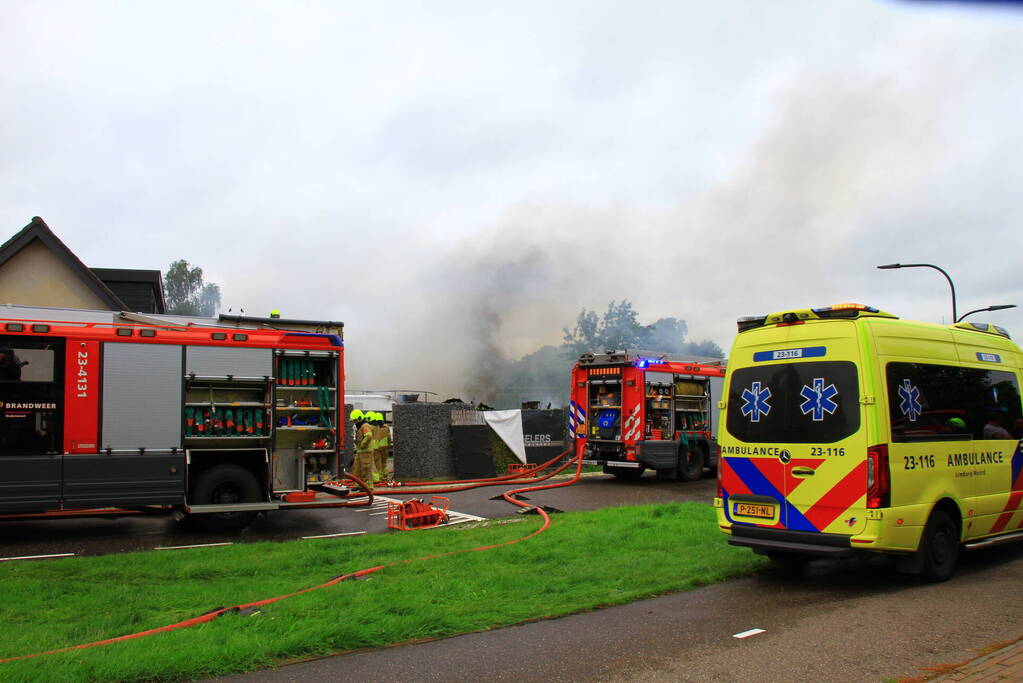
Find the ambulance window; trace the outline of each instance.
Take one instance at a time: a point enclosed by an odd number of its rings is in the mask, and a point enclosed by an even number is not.
[[[888,363],[886,370],[889,411],[893,441],[935,441],[983,438],[984,425],[992,413],[997,413],[1004,428],[1010,431],[1017,428],[1021,413],[1020,392],[1016,377],[1011,372],[922,363]],[[1016,432],[1012,432],[1017,439],[1020,435]]]
[[[860,426],[859,393],[856,365],[847,361],[824,361],[776,364],[749,367],[736,370],[731,378],[728,400],[727,429],[732,436],[745,442],[796,443],[833,443],[856,433]]]

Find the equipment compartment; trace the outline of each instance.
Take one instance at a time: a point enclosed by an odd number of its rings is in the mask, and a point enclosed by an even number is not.
[[[278,351],[275,357],[275,373],[273,416],[275,435],[273,462],[274,466],[274,485],[277,490],[304,490],[307,483],[332,480],[341,469],[337,449],[338,404],[337,391],[337,354],[332,352],[300,352]]]
[[[217,439],[238,439],[265,440],[270,438],[270,424],[268,418],[270,391],[269,381],[251,380],[233,381],[226,378],[197,380],[185,378],[184,435],[187,442],[206,441]]]

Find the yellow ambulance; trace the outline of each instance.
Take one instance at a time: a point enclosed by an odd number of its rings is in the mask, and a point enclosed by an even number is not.
[[[900,554],[899,569],[940,581],[952,575],[961,547],[981,546],[1023,537],[1023,464],[1020,386],[1023,354],[1001,327],[963,322],[950,326],[907,321],[862,304],[843,304],[824,308],[793,310],[740,319],[722,395],[719,437],[717,520],[732,545],[743,546],[782,562],[796,562],[816,556],[844,557],[864,551]]]

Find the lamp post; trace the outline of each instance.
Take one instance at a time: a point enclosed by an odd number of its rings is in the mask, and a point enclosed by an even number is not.
[[[895,264],[880,265],[876,267],[879,269],[894,269],[920,267],[926,267],[934,269],[940,272],[945,277],[949,284],[951,290],[952,300],[952,319],[953,323],[958,322],[955,289],[952,280],[945,270],[935,265],[923,263],[911,264],[907,264],[893,263]]]
[[[1004,310],[1005,309],[1015,308],[1016,304],[1011,304],[1009,305],[994,305],[983,308],[972,310],[962,315],[954,322],[960,322],[970,315],[980,312]]]

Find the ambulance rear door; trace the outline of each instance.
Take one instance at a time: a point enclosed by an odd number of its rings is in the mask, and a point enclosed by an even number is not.
[[[742,337],[751,344],[738,351],[743,357],[731,359],[733,368],[728,385],[726,436],[722,452],[732,486],[740,495],[726,513],[733,523],[767,526],[803,532],[820,532],[849,535],[861,533],[865,527],[867,475],[866,454],[867,446],[861,411],[860,347],[852,321],[823,321],[746,332]],[[756,500],[777,500],[778,509],[768,518],[769,507],[757,507]],[[737,505],[746,491],[752,506]]]

